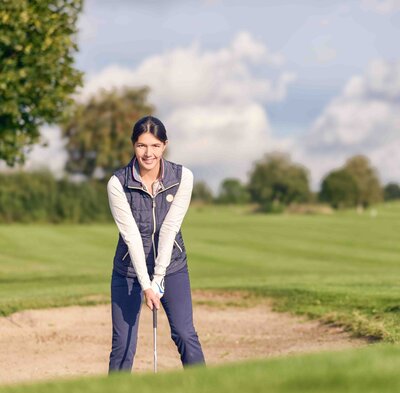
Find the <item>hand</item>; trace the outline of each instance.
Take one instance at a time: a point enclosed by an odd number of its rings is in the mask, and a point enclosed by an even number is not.
[[[164,292],[164,277],[159,275],[154,275],[153,279],[151,283],[151,287],[156,295],[160,298],[163,296]]]
[[[149,288],[145,290],[144,291],[146,305],[150,308],[148,309],[153,310],[153,306],[154,307],[158,310],[160,307],[160,299],[156,293],[154,292],[152,288]]]

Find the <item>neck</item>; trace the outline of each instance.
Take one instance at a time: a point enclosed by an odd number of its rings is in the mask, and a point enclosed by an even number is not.
[[[146,170],[146,169],[140,167],[140,175],[143,180],[155,180],[160,176],[161,168],[161,162],[159,162],[157,166],[154,168],[150,170]]]

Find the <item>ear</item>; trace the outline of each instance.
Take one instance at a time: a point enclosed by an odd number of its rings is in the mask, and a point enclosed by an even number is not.
[[[164,143],[164,147],[163,152],[165,150],[168,144],[168,140],[167,139]]]

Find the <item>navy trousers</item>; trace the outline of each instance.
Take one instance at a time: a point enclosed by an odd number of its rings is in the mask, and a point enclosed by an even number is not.
[[[112,321],[113,330],[112,335],[112,347],[109,364],[109,373],[116,371],[131,371],[136,350],[137,343],[139,319],[143,295],[140,285],[136,278],[128,278],[113,270],[111,283]],[[165,276],[165,293],[161,299],[161,303],[166,313],[171,329],[171,336],[177,347],[183,366],[199,364],[205,364],[203,352],[196,332],[193,323],[192,303],[189,276],[187,266],[180,270]]]

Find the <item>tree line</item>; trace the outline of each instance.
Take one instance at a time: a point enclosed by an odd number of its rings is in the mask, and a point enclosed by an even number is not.
[[[154,108],[147,100],[149,90],[145,88],[127,88],[122,90],[103,91],[85,103],[76,102],[68,108],[61,123],[62,132],[67,141],[68,158],[65,169],[68,176],[61,180],[55,180],[50,173],[27,174],[19,173],[0,176],[0,221],[5,222],[21,221],[80,222],[92,222],[110,219],[106,198],[105,183],[114,170],[130,160],[132,148],[127,131],[136,120],[145,114],[154,113]],[[266,154],[254,164],[245,182],[232,178],[224,179],[220,185],[218,195],[214,196],[206,183],[196,182],[193,189],[192,202],[227,204],[256,204],[262,212],[283,212],[287,206],[295,204],[326,203],[336,209],[359,207],[365,208],[380,201],[400,198],[400,186],[394,182],[382,187],[377,172],[372,166],[367,157],[360,155],[349,158],[344,165],[331,171],[323,178],[319,192],[312,192],[309,183],[309,170],[302,165],[291,161],[289,154],[275,152]],[[70,181],[68,175],[79,175],[87,180],[80,183]]]
[[[31,222],[76,223],[105,222],[111,220],[107,199],[106,186],[104,182],[96,180],[90,180],[80,183],[72,182],[66,178],[58,180],[48,171],[29,172],[21,172],[5,174],[0,174],[0,222],[7,223],[18,222],[27,223]]]
[[[260,210],[268,212],[281,211],[287,206],[293,203],[326,202],[336,209],[347,208],[357,206],[365,208],[386,198],[390,198],[396,196],[396,184],[391,184],[387,190],[382,188],[377,172],[371,165],[367,157],[360,155],[349,158],[342,168],[338,168],[331,172],[323,179],[320,192],[316,193],[311,192],[309,184],[309,172],[304,166],[292,162],[287,154],[277,152],[267,154],[260,160],[255,162],[247,182],[243,184],[237,179],[225,179],[221,185],[218,196],[214,197],[206,184],[202,182],[196,183],[192,200],[221,203],[255,203],[260,206]],[[137,119],[146,114],[153,114],[155,109],[148,101],[149,90],[145,88],[126,88],[121,90],[102,91],[87,102],[77,102],[71,106],[61,125],[63,134],[67,141],[68,159],[66,169],[68,173],[84,175],[89,179],[98,176],[105,178],[111,175],[120,164],[128,161],[132,153],[132,148],[128,140],[126,131]]]
[[[366,157],[359,155],[349,158],[343,167],[329,172],[322,181],[320,192],[314,193],[309,190],[308,171],[304,166],[292,162],[287,154],[279,153],[270,153],[254,163],[247,182],[243,182],[235,178],[226,178],[220,184],[218,195],[214,196],[208,185],[202,181],[195,182],[192,195],[192,203],[239,204],[256,204],[262,212],[281,212],[292,204],[303,204],[319,202],[329,203],[335,209],[351,208],[358,206],[365,208],[384,200],[400,199],[400,184],[390,183],[382,188],[376,172]],[[63,222],[76,223],[107,222],[112,220],[107,201],[106,184],[107,179],[89,179],[79,182],[70,180],[66,177],[58,180],[47,170],[37,172],[0,173],[0,222],[46,222],[59,223]]]
[[[302,165],[292,162],[288,154],[275,152],[266,154],[263,158],[255,162],[246,183],[234,178],[224,179],[219,186],[218,195],[214,196],[211,190],[205,182],[201,181],[196,183],[194,187],[192,200],[208,203],[231,204],[238,204],[255,203],[259,205],[261,211],[270,212],[281,212],[290,204],[326,203],[335,209],[340,209],[356,207],[365,208],[377,203],[390,200],[400,199],[400,184],[392,183],[382,186],[377,173],[366,156],[358,155],[349,158],[342,167],[332,170],[323,178],[319,192],[311,192],[309,182],[309,171]]]
[[[248,179],[243,185],[238,179],[225,179],[220,187],[219,194],[215,198],[206,184],[202,182],[196,183],[193,194],[193,200],[220,203],[257,203],[262,211],[271,212],[283,211],[285,207],[293,203],[323,202],[330,204],[334,209],[348,208],[356,206],[365,208],[384,199],[395,197],[398,185],[392,184],[383,189],[376,170],[372,167],[367,157],[360,155],[349,158],[342,168],[338,168],[326,175],[322,182],[321,189],[318,193],[311,192],[309,182],[309,172],[304,166],[292,162],[288,154],[276,152],[267,154],[254,164]],[[96,177],[108,178],[120,164],[129,160],[132,150],[126,132],[137,119],[146,114],[153,114],[155,109],[148,101],[149,90],[145,88],[127,88],[119,90],[102,91],[86,102],[77,102],[70,107],[61,125],[63,135],[67,141],[68,159],[66,169],[68,173],[84,175],[89,179]]]

